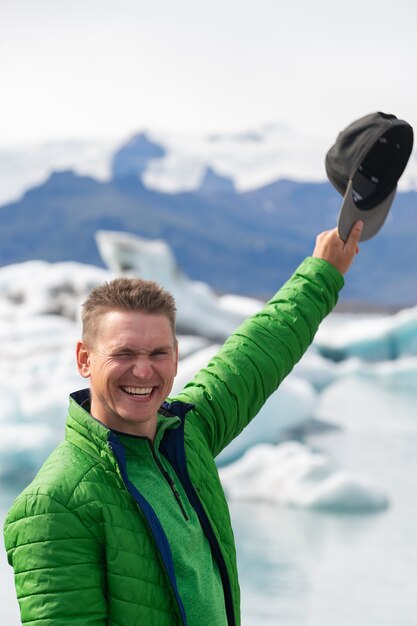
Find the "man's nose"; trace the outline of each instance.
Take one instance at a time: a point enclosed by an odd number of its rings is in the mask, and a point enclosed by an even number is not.
[[[145,379],[149,379],[152,375],[153,371],[151,363],[148,356],[142,355],[135,359],[133,367],[133,374],[138,378]]]

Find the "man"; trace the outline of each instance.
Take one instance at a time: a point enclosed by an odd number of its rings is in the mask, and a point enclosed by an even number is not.
[[[93,289],[83,307],[83,335],[77,346],[77,364],[82,376],[90,379],[90,388],[71,395],[65,441],[53,452],[31,484],[15,501],[5,522],[7,556],[13,568],[23,624],[45,626],[72,623],[82,626],[170,626],[239,625],[239,591],[233,535],[227,506],[213,459],[250,421],[309,346],[322,319],[335,306],[343,278],[357,252],[362,224],[358,221],[345,244],[334,230],[320,234],[312,257],[307,258],[271,301],[233,333],[218,353],[175,400],[167,401],[177,369],[178,348],[175,336],[175,303],[170,295],[153,282],[121,278]]]

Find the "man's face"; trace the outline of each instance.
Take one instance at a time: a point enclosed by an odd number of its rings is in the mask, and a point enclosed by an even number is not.
[[[131,434],[147,436],[153,439],[156,431],[157,411],[170,392],[177,372],[178,350],[169,320],[165,315],[115,310],[111,310],[100,316],[92,345],[87,347],[81,340],[77,345],[77,361],[80,374],[86,378],[90,378],[91,400],[91,414],[110,428]]]

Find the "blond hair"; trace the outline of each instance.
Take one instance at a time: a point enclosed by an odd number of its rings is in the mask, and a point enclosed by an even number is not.
[[[169,321],[175,338],[176,305],[173,296],[156,282],[137,278],[118,278],[93,288],[82,307],[83,341],[90,344],[97,332],[97,323],[100,317],[109,311],[116,310],[165,315]]]

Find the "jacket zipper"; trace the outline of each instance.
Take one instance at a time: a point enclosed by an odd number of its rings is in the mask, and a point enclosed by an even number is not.
[[[152,441],[148,438],[147,440],[152,453],[153,458],[158,468],[162,475],[168,483],[170,487],[185,520],[185,521],[189,521],[189,518],[181,500],[180,494],[176,488],[175,483],[173,479],[165,469],[156,454]]]
[[[134,500],[139,509],[141,508],[134,495],[131,491],[126,481],[127,480],[127,473],[126,476],[126,480],[122,472],[118,457],[114,450],[112,442],[108,442],[108,446],[116,460],[117,468],[121,479],[124,486],[126,490],[131,496]],[[179,597],[176,592],[169,575],[165,562],[163,558],[161,558],[162,563],[168,578],[170,581],[173,594],[176,599],[180,617],[184,626],[186,625],[186,618],[182,618],[182,614]],[[153,534],[153,532],[146,515],[145,514],[146,523],[147,523],[151,533]],[[152,442],[149,440],[151,447],[152,449]],[[154,451],[152,451],[152,452],[154,456]]]

